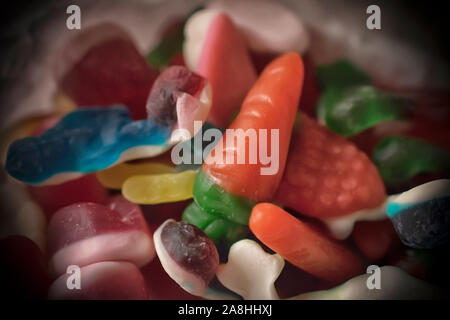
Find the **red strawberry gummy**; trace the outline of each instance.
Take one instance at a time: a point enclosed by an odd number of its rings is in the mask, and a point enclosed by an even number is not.
[[[305,215],[320,218],[336,217],[352,213],[359,210],[376,207],[382,204],[386,197],[385,188],[376,168],[366,155],[360,151],[350,142],[329,130],[304,114],[301,114],[299,125],[295,128],[288,156],[285,172],[276,196],[276,201]]]
[[[63,77],[61,84],[62,90],[81,107],[98,106],[106,106],[116,104],[123,104],[127,106],[133,119],[147,119],[146,106],[146,101],[153,83],[158,74],[156,70],[151,69],[144,58],[135,47],[132,41],[121,37],[117,37],[105,41],[91,48]]]

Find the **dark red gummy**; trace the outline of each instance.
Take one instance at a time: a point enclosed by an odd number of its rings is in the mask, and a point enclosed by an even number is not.
[[[166,224],[161,233],[161,240],[163,245],[171,258],[181,267],[187,271],[196,275],[202,279],[207,285],[214,276],[219,263],[219,257],[216,246],[210,238],[200,229],[195,226],[185,222],[175,222],[173,221]]]
[[[186,68],[185,66],[170,66],[158,77],[153,86],[147,104],[147,113],[152,119],[164,125],[171,126],[177,122],[176,107],[176,100],[180,93],[184,92],[194,96],[201,91],[205,84],[205,79]]]
[[[143,119],[147,118],[146,109],[146,102],[152,86],[158,74],[156,70],[150,68],[144,57],[140,54],[131,41],[123,38],[118,38],[106,41],[90,49],[72,68],[63,78],[61,84],[63,91],[77,103],[80,107],[105,106],[116,104],[125,104],[129,109],[133,119]]]

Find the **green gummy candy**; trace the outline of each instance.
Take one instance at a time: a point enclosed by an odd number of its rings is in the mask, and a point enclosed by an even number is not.
[[[316,72],[318,81],[324,88],[332,86],[333,87],[346,87],[355,85],[370,84],[370,79],[362,70],[358,69],[355,65],[350,62],[346,60],[340,60],[330,65],[322,65],[317,67]]]
[[[208,213],[217,217],[242,225],[248,225],[248,223],[252,209],[255,204],[250,200],[231,194],[216,184],[200,170],[194,183],[193,195],[194,199],[198,206]]]
[[[381,92],[372,86],[367,85],[344,88],[336,87],[330,87],[326,89],[320,99],[318,107],[318,117],[320,121],[332,130],[337,133],[344,136],[350,136],[356,134],[380,123],[389,121],[406,119],[408,117],[410,110],[408,102],[403,98]]]
[[[233,223],[209,214],[203,210],[194,202],[187,207],[183,213],[182,220],[192,224],[203,230],[208,236],[212,240],[216,243],[218,243],[222,241],[229,245],[243,238],[248,233],[248,227]]]
[[[161,40],[159,44],[147,55],[147,59],[148,63],[154,67],[160,68],[166,66],[171,58],[177,53],[182,51],[182,49],[184,38],[183,30],[184,28],[184,24],[179,25],[165,37]]]
[[[150,65],[157,68],[162,68],[168,65],[170,59],[178,53],[182,52],[183,45],[184,39],[184,29],[187,19],[196,12],[204,8],[203,6],[199,6],[189,13],[184,21],[178,25],[163,38],[161,40],[157,46],[147,55],[147,60]]]
[[[223,219],[217,219],[207,226],[203,231],[216,243],[222,242],[228,245],[230,245],[237,241],[243,239],[248,232],[248,227],[237,224],[227,221]]]
[[[450,153],[447,151],[425,141],[409,137],[401,136],[391,136],[378,143],[373,152],[372,159],[379,171],[381,176],[386,184],[390,186],[397,186],[405,183],[418,174],[425,173],[431,174],[444,173],[450,173]]]
[[[217,219],[216,217],[207,213],[203,210],[194,202],[191,203],[191,204],[186,207],[184,211],[182,216],[182,220],[190,223],[194,225],[203,230],[210,224],[215,220]]]

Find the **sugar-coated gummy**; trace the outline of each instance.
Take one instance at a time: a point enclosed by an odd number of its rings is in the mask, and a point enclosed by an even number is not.
[[[444,245],[450,241],[450,197],[443,197],[441,198],[433,199],[408,206],[400,210],[391,217],[392,222],[402,242],[409,247],[420,249],[432,249]]]
[[[208,238],[202,230],[186,222],[172,222],[167,223],[161,232],[161,240],[163,245],[171,258],[180,266],[189,272],[193,273],[202,279],[207,284],[214,276],[219,262],[219,258],[217,250],[212,240]]]

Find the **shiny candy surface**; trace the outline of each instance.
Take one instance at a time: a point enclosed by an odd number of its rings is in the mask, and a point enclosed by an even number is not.
[[[404,184],[417,175],[422,173],[435,174],[442,174],[446,175],[450,174],[450,152],[424,140],[403,136],[392,136],[386,138],[378,143],[373,152],[372,157],[373,161],[377,167],[385,183],[390,186],[394,186]]]
[[[283,205],[309,216],[320,218],[343,217],[361,210],[377,208],[383,204],[386,198],[385,187],[376,168],[367,156],[355,147],[352,143],[321,125],[314,120],[301,113],[299,122],[294,132],[284,175],[277,192],[275,200]]]
[[[421,249],[430,249],[444,245],[450,241],[450,180],[440,179],[421,185],[401,194],[390,202],[387,208],[387,212],[400,238],[404,244],[410,247]]]
[[[146,155],[153,156],[161,153],[168,148],[167,140],[170,136],[170,128],[161,126],[150,119],[137,121],[132,121],[128,110],[122,106],[106,108],[91,108],[74,111],[65,116],[54,126],[38,137],[19,140],[15,142],[10,146],[5,167],[8,173],[17,179],[30,184],[51,184],[60,183],[88,173],[98,171],[109,167],[117,163]],[[140,150],[134,149],[138,147],[145,147]],[[129,149],[130,153],[126,154]]]
[[[303,222],[275,205],[267,203],[260,203],[254,207],[252,213],[249,224],[251,230],[258,239],[285,259],[301,269],[317,277],[333,283],[339,283],[359,274],[363,271],[363,263],[362,259],[343,243],[330,238],[311,224]]]
[[[356,86],[343,89],[338,87],[327,88],[321,97],[318,106],[319,120],[332,130],[343,136],[351,136],[383,122],[407,119],[410,112],[407,102],[405,99],[381,92],[374,87],[365,85],[367,86]]]
[[[116,36],[110,36],[86,49],[85,54],[80,57],[64,75],[61,80],[61,87],[64,93],[74,100],[76,104],[82,108],[88,108],[94,106],[109,106],[117,104],[122,104],[126,106],[134,120],[147,118],[145,106],[147,98],[154,81],[158,77],[158,72],[150,67],[144,58],[136,48],[133,42],[121,34]],[[94,37],[98,34],[107,32],[118,27],[101,25],[95,31],[95,27],[86,30],[84,37]],[[81,38],[84,34],[81,33],[80,38],[73,41],[73,45],[77,43],[89,42],[91,40]],[[73,55],[73,51],[81,51],[77,48],[72,48],[69,56]],[[99,32],[100,27],[106,29]]]
[[[301,94],[304,74],[302,58],[296,53],[286,53],[273,61],[266,67],[246,96],[239,113],[228,129],[234,129],[237,136],[241,128],[244,132],[250,129],[257,132],[257,139],[249,142],[250,138],[238,144],[233,136],[228,137],[233,142],[227,141],[227,135],[222,136],[222,142],[218,143],[205,161],[202,167],[203,172],[224,190],[238,196],[246,198],[252,201],[270,201],[274,195],[281,180],[286,162],[293,125]],[[239,159],[246,158],[248,153],[252,152],[249,143],[256,143],[261,146],[258,154],[264,152],[278,154],[277,159],[271,158],[268,164],[262,164],[261,155],[255,165],[246,161],[244,165],[238,161],[229,162],[225,161],[231,155]],[[266,140],[264,141],[260,134],[262,130],[266,130]],[[221,158],[216,156],[220,153]]]
[[[195,181],[194,188],[194,198],[199,207],[203,209],[206,212],[218,218],[222,218],[238,224],[247,225],[250,215],[254,203],[243,197],[240,197],[228,192],[216,184],[201,170],[200,170]]]
[[[121,189],[124,183],[127,179],[137,175],[163,174],[164,173],[174,173],[175,169],[167,164],[152,162],[144,162],[140,163],[123,163],[101,171],[97,172],[97,177],[101,184],[105,187],[111,189]]]
[[[219,262],[219,258],[217,250],[213,242],[198,228],[186,222],[176,222],[173,220],[168,220],[158,228],[154,235],[154,239],[157,253],[162,265],[171,278],[187,291],[195,295],[203,295],[207,290],[209,283],[215,275]]]
[[[258,243],[252,240],[245,239],[239,241],[232,245],[230,249],[227,263],[219,266],[217,272],[217,276],[219,280],[224,286],[238,294],[246,300],[270,300],[279,299],[278,294],[275,288],[274,284],[284,266],[284,260],[279,254],[270,254],[264,251]]]
[[[125,198],[132,202],[142,204],[155,204],[169,202],[180,201],[192,198],[193,192],[194,182],[197,174],[197,170],[188,170],[178,173],[169,173],[146,175],[137,175],[127,179],[123,185],[122,192]]]
[[[91,203],[78,203],[63,208],[55,213],[49,223],[48,230],[48,238],[49,268],[52,275],[57,276],[66,272],[66,268],[70,265],[84,266],[103,261],[128,261],[140,267],[146,264],[154,258],[155,252],[152,236],[139,206],[128,201],[121,196],[117,196],[110,199],[106,205]]]
[[[182,217],[183,220],[192,224],[203,230],[215,243],[219,243],[223,241],[229,245],[244,237],[249,231],[247,226],[233,222],[225,218],[219,218],[215,215],[208,213],[202,209],[193,201],[184,211]]]
[[[248,91],[256,80],[256,72],[252,64],[244,39],[228,16],[222,12],[212,9],[200,10],[189,18],[185,27],[185,35],[186,39],[183,45],[183,53],[187,66],[192,70],[205,77],[211,84],[214,93],[211,111],[207,120],[219,127],[227,127],[234,114],[238,109]]]

